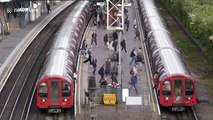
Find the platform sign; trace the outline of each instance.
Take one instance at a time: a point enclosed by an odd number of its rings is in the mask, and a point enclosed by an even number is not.
[[[124,24],[124,0],[107,0],[107,29],[110,30],[117,30],[115,29],[123,30]]]
[[[128,96],[130,97],[126,97],[126,105],[142,105],[142,97],[140,96],[130,96],[132,97]]]
[[[122,88],[122,101],[125,102],[126,102],[126,97],[129,97],[129,89],[128,88],[124,88],[123,90]]]

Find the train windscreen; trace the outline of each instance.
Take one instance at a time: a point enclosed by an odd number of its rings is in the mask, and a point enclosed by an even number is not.
[[[50,87],[50,101],[53,102],[59,102],[60,94],[60,89],[58,88],[60,88],[59,84],[60,86],[59,81],[51,81],[50,84],[51,84]]]
[[[162,91],[163,95],[171,95],[171,81],[167,80],[163,82],[163,90]]]
[[[47,82],[42,82],[44,83],[40,83],[39,88],[39,96],[42,97],[47,97],[47,91],[48,89]]]
[[[185,94],[188,95],[193,95],[194,93],[194,86],[192,81],[190,80],[186,80],[186,86],[185,84],[186,88]]]
[[[63,80],[62,85],[62,97],[69,97],[70,95],[70,84],[69,86],[68,82],[64,82]]]
[[[175,101],[181,101],[182,99],[182,79],[175,79],[174,82],[174,93]]]

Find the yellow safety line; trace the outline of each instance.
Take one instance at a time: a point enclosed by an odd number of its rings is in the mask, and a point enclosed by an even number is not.
[[[5,78],[9,76],[8,75],[15,63],[18,59],[20,56],[21,58],[21,53],[25,52],[23,50],[27,50],[25,49],[28,47],[29,43],[30,42],[31,44],[31,41],[27,41],[29,42],[27,44],[23,44],[25,45],[21,48],[23,49],[21,50],[17,50],[21,52],[17,52],[19,53],[15,56],[15,59],[13,59],[12,64],[10,64],[2,79],[0,82],[1,85],[2,83],[3,82],[7,79]],[[32,38],[32,36],[34,36],[33,34],[31,37],[31,38],[28,39],[31,39]],[[35,33],[34,32],[34,34],[35,34]]]
[[[80,95],[81,91],[80,86],[81,88],[80,84],[81,86],[81,77],[83,74],[82,67],[83,69],[82,65],[83,67],[83,59],[81,54],[80,56],[79,65],[80,63],[79,68],[79,73],[77,77],[77,81],[78,91],[78,97],[79,103],[78,101],[79,104],[78,105],[79,115],[81,112],[81,107],[80,109],[81,105],[80,107],[81,99],[81,93]],[[86,30],[83,36],[83,38],[87,38],[84,36],[87,36],[89,34],[90,30],[90,25],[92,22],[92,20],[89,21],[91,22],[89,22]]]

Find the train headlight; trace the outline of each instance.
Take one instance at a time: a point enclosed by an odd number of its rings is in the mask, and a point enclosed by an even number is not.
[[[68,102],[70,100],[68,98],[64,98],[63,101],[64,102]]]
[[[41,102],[46,102],[46,100],[45,99],[41,99]]]
[[[165,97],[165,100],[169,100],[169,98],[167,97]]]
[[[193,100],[193,97],[187,97],[186,100]]]

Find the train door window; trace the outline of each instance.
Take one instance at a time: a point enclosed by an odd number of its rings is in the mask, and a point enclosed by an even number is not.
[[[165,95],[171,95],[171,81],[167,80],[163,82],[162,94]]]
[[[192,81],[190,80],[186,80],[186,86],[185,84],[186,88],[186,92],[185,90],[186,93],[184,94],[189,95],[193,95],[194,93],[194,86]]]
[[[68,82],[63,81],[62,84],[62,97],[69,97],[70,95],[70,88],[71,88],[69,84],[68,83]]]
[[[175,101],[183,100],[182,99],[182,79],[175,79],[174,82],[174,93]]]
[[[51,102],[59,102],[60,95],[60,91],[59,86],[60,88],[59,83],[59,81],[51,81],[50,84],[51,82],[50,91],[50,98]]]
[[[39,88],[39,96],[42,97],[47,97],[48,93],[47,94],[48,88],[47,82],[42,82],[44,83],[40,83]]]

